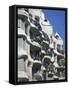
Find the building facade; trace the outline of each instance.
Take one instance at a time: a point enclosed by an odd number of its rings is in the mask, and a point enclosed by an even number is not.
[[[20,8],[22,9],[18,9],[18,31],[17,29],[18,35],[18,61],[17,59],[18,65],[18,82],[31,81],[36,81],[47,80],[64,79],[65,77],[65,59],[63,47],[63,41],[59,34],[57,32],[54,34],[53,26],[51,24],[49,20],[45,18],[43,11],[40,9],[34,9]]]

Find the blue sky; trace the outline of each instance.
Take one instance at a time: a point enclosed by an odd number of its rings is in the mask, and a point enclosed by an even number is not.
[[[54,32],[58,32],[61,37],[64,41],[65,44],[65,11],[57,10],[48,10],[47,9],[43,10],[44,13],[46,18],[48,18],[48,19],[51,23],[53,27],[54,31]]]

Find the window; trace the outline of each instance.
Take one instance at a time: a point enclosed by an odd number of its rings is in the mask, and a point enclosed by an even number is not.
[[[39,50],[35,51],[34,53],[34,51],[30,51],[31,57],[35,60],[41,60],[41,54]]]
[[[47,19],[43,20],[46,22],[47,22]]]
[[[59,36],[55,36],[56,39],[59,39]]]

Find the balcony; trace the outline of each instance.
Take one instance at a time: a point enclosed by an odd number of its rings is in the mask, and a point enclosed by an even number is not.
[[[33,74],[37,72],[37,71],[41,69],[41,63],[42,65],[41,60],[39,55],[39,57],[34,55],[31,56],[31,57],[34,61],[33,62],[33,66],[32,70]]]
[[[29,16],[28,12],[23,9],[18,9],[18,16],[25,20],[25,18],[26,20]]]
[[[41,61],[37,60],[34,60],[34,63],[37,64],[41,64]]]
[[[57,69],[59,72],[63,72],[65,69],[65,67],[64,66],[61,66],[57,67]]]
[[[31,54],[31,56],[34,60],[41,61],[41,58],[39,54],[37,55]]]
[[[36,49],[41,49],[41,46],[38,42],[34,41],[32,42],[31,40],[31,44],[33,48],[33,49],[38,50]]]
[[[35,34],[31,35],[30,36],[32,43],[34,41],[39,43],[40,45],[41,43],[41,36],[37,35],[33,35]]]
[[[59,66],[64,66],[65,68],[65,59],[56,58],[60,61],[58,62]]]
[[[40,52],[33,53],[32,51],[31,54],[31,58],[35,61],[32,63],[36,63],[41,64],[41,57],[39,53]]]
[[[47,59],[51,60],[51,57],[46,55],[47,56],[44,56],[45,61]]]
[[[47,51],[46,54],[46,56],[48,56],[52,57],[52,52],[51,51]]]
[[[35,31],[38,30],[37,26],[36,26],[32,23],[30,21],[31,30]]]
[[[27,59],[26,58],[28,57],[26,52],[27,51],[19,48],[18,51],[18,59],[23,58]]]
[[[42,41],[43,45],[43,46],[48,48],[49,46],[49,42],[45,40]]]
[[[44,50],[45,55],[44,58],[47,58],[52,59],[52,52],[50,51],[51,52],[45,51]]]
[[[42,60],[42,62],[45,64],[43,65],[49,64],[52,60],[51,61],[52,57],[52,53],[47,51],[45,55]]]
[[[42,60],[44,67],[47,68],[51,61],[51,57],[49,56],[44,56]]]
[[[36,71],[38,72],[34,73],[33,77],[34,75],[34,81],[42,81],[42,73],[40,71]]]
[[[54,73],[49,71],[48,74],[48,78],[54,79],[53,78]]]
[[[41,37],[42,39],[42,44],[43,46],[48,48],[49,46],[50,41],[48,35],[44,33],[43,33]]]
[[[40,25],[39,22],[38,22],[34,20],[30,20],[29,22],[31,27],[30,28],[31,32],[33,29],[33,32],[41,34],[41,32],[42,30]]]
[[[59,80],[59,77],[56,75],[54,75],[53,78],[55,80]]]
[[[26,38],[26,34],[25,34],[24,30],[23,30],[20,28],[18,28],[18,37],[22,37]]]

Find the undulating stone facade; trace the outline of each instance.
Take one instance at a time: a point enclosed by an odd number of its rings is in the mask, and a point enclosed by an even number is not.
[[[54,30],[52,25],[48,19],[46,18],[45,17],[43,11],[40,9],[34,9],[20,8],[22,9],[18,9],[18,31],[17,29],[18,35],[18,61],[17,59],[18,65],[18,82],[33,81],[51,80],[54,80],[59,79],[57,80],[64,79],[65,77],[65,57],[63,47],[63,41],[59,34],[57,32],[55,33],[54,34]]]

